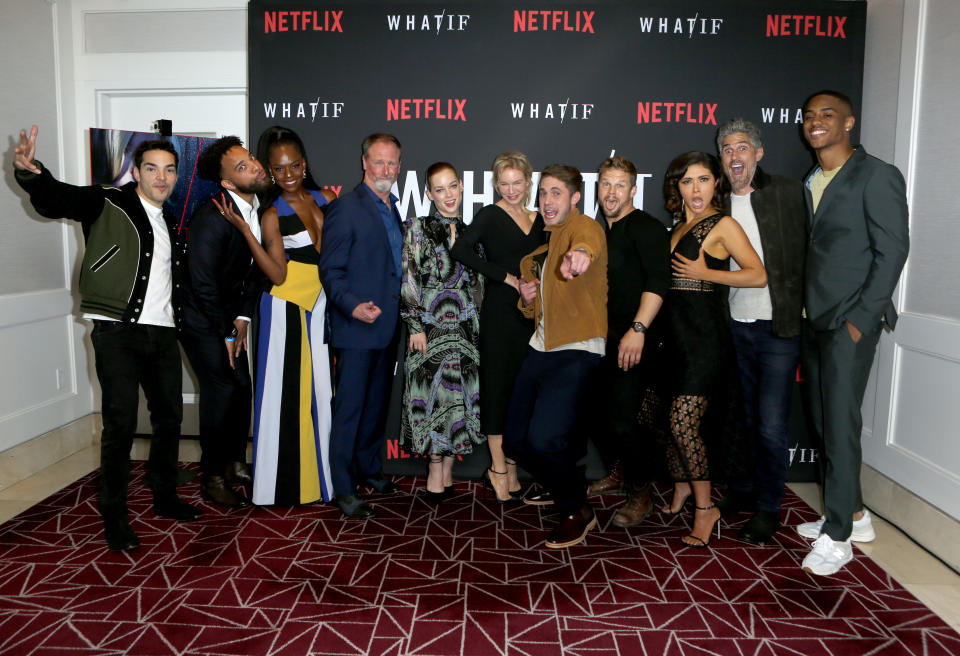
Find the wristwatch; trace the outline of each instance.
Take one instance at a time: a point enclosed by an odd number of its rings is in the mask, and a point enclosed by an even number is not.
[[[645,333],[648,327],[641,322],[638,321],[631,324],[633,330],[638,333]]]
[[[225,339],[227,341],[234,341],[239,334],[239,330],[235,325],[232,330]]]

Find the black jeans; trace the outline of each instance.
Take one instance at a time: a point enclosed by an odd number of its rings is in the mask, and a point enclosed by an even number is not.
[[[761,320],[750,323],[732,320],[731,331],[735,347],[744,397],[745,415],[745,427],[749,440],[752,466],[747,470],[753,473],[750,478],[730,481],[731,489],[756,497],[757,509],[779,514],[789,465],[788,422],[800,348],[799,337],[783,338],[773,334],[772,321]]]
[[[105,519],[125,517],[132,441],[136,428],[140,387],[146,396],[152,429],[147,479],[157,498],[168,498],[176,494],[176,469],[182,413],[182,373],[180,353],[175,328],[96,320],[91,337],[94,348],[97,374],[102,392],[101,470],[99,496],[100,510]]]
[[[626,371],[618,366],[619,341],[608,340],[606,353],[593,373],[584,395],[584,401],[581,405],[581,418],[577,421],[592,438],[608,470],[619,460],[622,468],[625,489],[631,493],[641,492],[652,480],[655,474],[653,454],[659,446],[641,428],[638,417],[646,383],[645,360]],[[647,348],[655,348],[651,342]]]
[[[245,462],[247,442],[250,434],[252,403],[252,386],[246,350],[234,359],[234,368],[230,366],[224,339],[219,335],[185,328],[183,332],[182,343],[199,382],[199,426],[201,450],[201,471],[206,475],[223,476],[229,462]]]
[[[601,359],[599,355],[580,350],[545,352],[530,349],[516,379],[507,412],[503,442],[504,453],[516,461],[553,494],[556,512],[566,515],[575,512],[586,503],[584,476],[576,464],[583,451],[584,434],[580,431],[573,430],[583,388]]]

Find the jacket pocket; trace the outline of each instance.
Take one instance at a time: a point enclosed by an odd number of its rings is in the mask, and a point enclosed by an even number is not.
[[[119,246],[114,244],[99,258],[90,266],[90,270],[94,272],[98,271],[100,269],[119,252]]]

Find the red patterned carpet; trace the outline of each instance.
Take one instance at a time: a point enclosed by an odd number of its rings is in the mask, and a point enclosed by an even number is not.
[[[258,508],[225,513],[205,502],[202,521],[184,525],[153,517],[138,465],[130,505],[143,546],[132,555],[114,554],[105,550],[95,506],[95,474],[91,474],[0,527],[0,653],[22,655],[307,655],[332,654],[512,656],[701,655],[960,655],[960,636],[861,554],[836,578],[816,578],[798,569],[806,544],[785,530],[775,545],[757,549],[735,541],[736,526],[724,525],[721,541],[708,551],[679,547],[685,519],[660,516],[629,532],[608,525],[619,496],[595,500],[603,531],[592,532],[584,544],[560,553],[540,547],[552,519],[534,507],[502,508],[475,496],[476,483],[457,483],[458,496],[434,511],[415,495],[404,494],[376,501],[377,520],[343,521],[334,507]],[[786,522],[813,519],[812,511],[792,495],[787,499]],[[199,504],[199,487],[187,485],[183,496]],[[406,491],[423,482],[409,477],[399,481]]]

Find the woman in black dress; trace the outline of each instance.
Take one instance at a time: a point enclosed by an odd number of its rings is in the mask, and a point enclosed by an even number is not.
[[[682,542],[691,547],[708,547],[713,528],[721,514],[711,501],[711,480],[737,464],[737,372],[726,302],[726,287],[765,287],[767,277],[761,261],[738,222],[722,213],[725,180],[716,157],[696,150],[678,156],[668,166],[664,183],[665,206],[677,220],[671,235],[672,273],[670,290],[660,316],[667,316],[667,322],[659,322],[666,331],[661,386],[657,391],[648,390],[641,413],[644,422],[660,434],[665,445],[667,465],[675,482],[672,502],[662,510],[668,514],[679,514],[692,492],[695,505],[693,528]],[[729,271],[730,256],[740,265],[740,271]]]
[[[528,208],[532,183],[532,168],[526,156],[518,152],[504,152],[495,159],[492,167],[494,186],[500,198],[495,204],[485,207],[478,213],[451,250],[452,256],[487,277],[480,315],[480,373],[481,429],[487,436],[492,465],[484,475],[500,503],[519,499],[521,487],[517,478],[516,464],[505,458],[502,447],[503,425],[510,394],[534,328],[532,321],[524,318],[518,308],[519,292],[519,263],[522,258],[544,242],[543,217]],[[483,257],[477,255],[478,245],[482,247]]]

